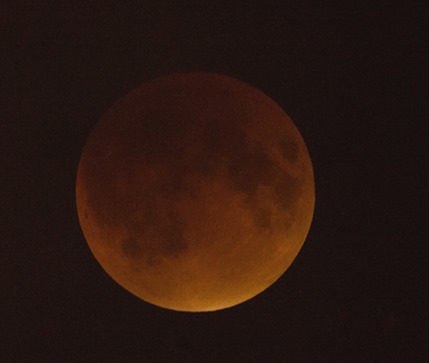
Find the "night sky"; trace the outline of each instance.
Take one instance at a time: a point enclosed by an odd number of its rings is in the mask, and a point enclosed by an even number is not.
[[[1,193],[0,226],[2,233],[0,249],[0,362],[274,362],[428,362],[423,320],[428,273],[426,247],[427,235],[422,232],[427,219],[423,177],[428,165],[427,142],[424,133],[424,92],[423,29],[426,7],[424,1],[392,6],[386,1],[379,5],[331,6],[303,1],[293,5],[230,1],[225,4],[153,1],[116,2],[86,1],[8,1],[0,4],[0,141]],[[92,256],[79,226],[75,204],[75,180],[80,154],[91,129],[111,103],[143,82],[168,73],[194,70],[215,72],[232,76],[263,90],[289,114],[303,135],[313,161],[316,184],[316,205],[313,223],[304,247],[289,270],[275,284],[254,299],[230,309],[211,313],[181,313],[158,308],[136,298],[109,278]]]

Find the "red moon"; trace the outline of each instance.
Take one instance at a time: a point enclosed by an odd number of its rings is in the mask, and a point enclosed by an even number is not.
[[[290,266],[303,244],[309,230],[314,211],[315,191],[312,163],[303,138],[287,114],[270,98],[252,86],[227,76],[197,72],[169,75],[147,82],[117,101],[102,117],[91,133],[83,150],[77,172],[76,198],[79,221],[90,249],[104,270],[121,286],[146,302],[173,310],[198,312],[219,310],[239,304],[255,296],[273,284]]]

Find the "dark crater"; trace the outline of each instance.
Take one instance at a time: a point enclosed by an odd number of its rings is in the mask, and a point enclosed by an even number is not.
[[[280,170],[276,164],[272,161],[262,148],[253,148],[248,144],[242,127],[239,123],[213,119],[207,125],[204,131],[202,152],[197,160],[195,169],[205,174],[210,175],[215,167],[223,160],[227,161],[227,170],[234,189],[245,194],[248,208],[252,209],[255,216],[255,223],[262,229],[271,228],[271,212],[258,204],[255,197],[258,186],[267,185],[274,188],[274,192],[276,196],[276,202],[283,210],[293,210],[299,193],[299,184],[298,180]],[[297,159],[298,151],[296,143],[292,142],[287,142],[283,144],[285,156],[292,162]]]
[[[146,203],[140,219],[140,223],[134,222],[130,224],[127,228],[131,237],[125,239],[121,241],[121,250],[127,258],[138,260],[145,259],[148,265],[155,265],[164,257],[178,257],[188,249],[188,245],[184,238],[185,223],[177,211],[171,210],[166,213],[156,206],[153,200]],[[150,239],[144,231],[150,231],[149,235],[153,235],[155,239]]]

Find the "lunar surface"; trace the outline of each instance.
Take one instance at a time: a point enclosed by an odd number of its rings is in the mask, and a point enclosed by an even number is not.
[[[78,216],[85,237],[92,252],[105,271],[125,289],[147,302],[165,308],[182,311],[213,311],[233,306],[254,297],[272,284],[286,271],[297,255],[308,233],[313,214],[315,199],[313,168],[305,143],[292,121],[276,103],[254,87],[226,76],[203,73],[186,73],[166,76],[145,83],[116,102],[102,117],[90,135],[82,154],[77,173],[76,194]]]

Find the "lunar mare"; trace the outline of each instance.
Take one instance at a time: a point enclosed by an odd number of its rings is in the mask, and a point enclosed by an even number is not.
[[[186,73],[166,76],[147,82],[120,99],[104,114],[89,136],[79,163],[76,185],[76,199],[79,221],[90,249],[104,270],[119,284],[133,294],[154,305],[180,311],[210,311],[227,308],[245,301],[262,292],[279,278],[294,260],[305,240],[312,220],[315,200],[313,168],[306,146],[299,132],[287,114],[272,100],[254,87],[226,76],[204,73]]]

